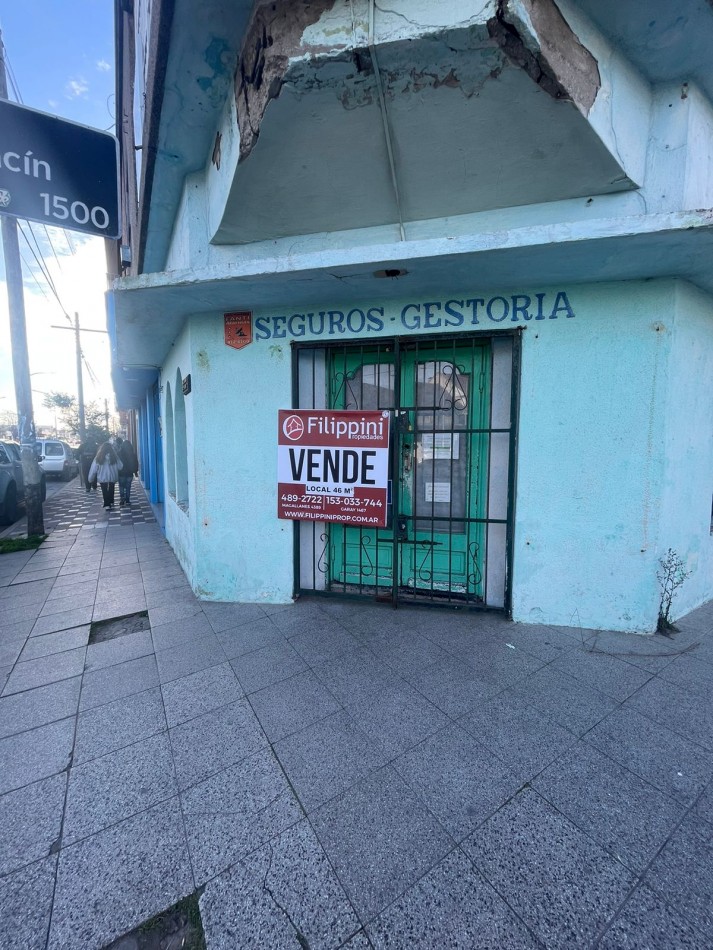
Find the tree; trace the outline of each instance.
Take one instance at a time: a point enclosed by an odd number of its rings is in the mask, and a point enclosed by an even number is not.
[[[18,440],[17,415],[13,412],[7,410],[0,413],[0,435],[4,435],[7,439],[8,435],[14,440]]]
[[[62,421],[71,432],[74,437],[78,439],[80,430],[78,405],[75,397],[63,392],[51,392],[44,397],[43,404],[46,408],[59,410]],[[111,435],[105,424],[104,412],[96,402],[85,403],[85,437],[87,441],[95,441],[100,443],[110,439]]]

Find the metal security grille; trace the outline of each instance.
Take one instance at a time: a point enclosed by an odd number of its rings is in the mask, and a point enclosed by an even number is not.
[[[485,336],[390,339],[371,344],[295,345],[293,350],[294,408],[309,409],[389,410],[392,414],[391,485],[387,527],[377,528],[299,522],[296,531],[297,590],[410,602],[510,609],[510,587],[519,367],[519,333]]]

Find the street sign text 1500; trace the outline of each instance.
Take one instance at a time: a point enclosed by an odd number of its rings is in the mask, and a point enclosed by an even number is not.
[[[69,204],[69,199],[63,196],[40,193],[40,197],[44,204],[44,214],[63,221],[68,219],[79,225],[85,225],[91,222],[97,229],[106,229],[109,224],[109,215],[106,209],[100,206],[89,208],[84,202],[76,200]]]

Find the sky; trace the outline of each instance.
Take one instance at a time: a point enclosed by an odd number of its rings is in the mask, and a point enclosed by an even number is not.
[[[114,53],[113,0],[0,0],[0,23],[8,64],[8,97],[27,106],[98,129],[114,132]],[[38,425],[52,425],[55,414],[41,405],[46,392],[57,391],[77,395],[77,382],[74,335],[69,329],[52,329],[53,325],[71,327],[64,314],[78,313],[81,327],[106,330],[104,294],[107,288],[104,240],[41,225],[22,222],[19,240],[24,272],[24,294],[35,421]],[[83,369],[85,402],[107,400],[113,409],[108,336],[98,333],[82,333],[82,347],[86,362]],[[4,263],[0,254],[0,414],[16,411],[12,370]],[[38,261],[46,268],[56,291],[56,297]]]

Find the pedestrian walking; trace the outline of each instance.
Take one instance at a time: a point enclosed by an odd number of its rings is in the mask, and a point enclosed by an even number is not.
[[[96,477],[92,480],[89,479],[89,471],[93,461],[100,446],[96,440],[97,439],[89,438],[79,446],[79,452],[82,481],[85,487],[85,490],[88,494],[92,488],[95,492],[97,488],[97,482]]]
[[[130,440],[117,437],[115,443],[117,454],[122,464],[121,472],[119,475],[119,480],[120,506],[130,505],[131,486],[133,477],[138,475],[139,468],[137,455],[133,445]]]
[[[104,442],[100,448],[93,461],[88,474],[89,481],[98,478],[102,491],[104,509],[110,509],[114,507],[115,484],[122,468],[122,464],[110,442]]]

